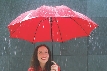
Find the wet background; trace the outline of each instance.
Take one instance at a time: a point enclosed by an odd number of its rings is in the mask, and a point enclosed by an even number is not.
[[[24,12],[29,10],[36,9],[36,8],[41,6],[42,5],[50,5],[54,6],[59,5],[65,5],[71,8],[76,11],[77,11],[86,15],[94,21],[99,25],[99,27],[91,33],[91,37],[87,37],[74,39],[66,42],[64,43],[58,43],[54,42],[53,44],[54,48],[54,59],[60,66],[62,71],[107,71],[107,32],[107,0],[0,0],[0,71],[27,71],[28,67],[29,67],[32,54],[34,49],[34,45],[26,41],[18,39],[15,39],[9,38],[9,33],[7,27],[8,24],[19,15]],[[53,43],[47,42],[43,42],[39,43],[36,43],[35,46],[39,45],[39,44],[43,43],[47,44],[50,48],[51,50],[52,44]]]

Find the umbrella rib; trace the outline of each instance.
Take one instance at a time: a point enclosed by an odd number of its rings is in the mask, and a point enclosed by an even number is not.
[[[55,20],[57,23],[57,25],[61,38],[60,38],[63,44],[63,42],[62,36],[59,25],[58,24],[56,17]]]
[[[20,23],[17,28],[17,29],[16,29],[11,33],[14,34],[17,30],[21,25],[23,23]]]
[[[74,19],[70,17],[75,23],[76,21],[76,25],[77,24],[84,30],[86,34],[88,35],[89,34],[85,31],[86,30],[82,28],[82,26]]]
[[[37,28],[36,26],[36,30],[34,34],[35,34],[33,39],[33,43],[32,41],[33,44],[36,39],[35,36],[36,38],[36,33],[38,29],[40,23],[43,22],[49,18],[46,18],[44,19],[39,22]]]

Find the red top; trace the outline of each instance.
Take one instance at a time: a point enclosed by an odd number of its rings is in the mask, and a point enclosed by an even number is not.
[[[32,67],[31,67],[27,70],[30,71],[34,71],[36,70]],[[58,65],[58,71],[60,71],[60,67]],[[41,67],[39,67],[39,71],[42,71]]]

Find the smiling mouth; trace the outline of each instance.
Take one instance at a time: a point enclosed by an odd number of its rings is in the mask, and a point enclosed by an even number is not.
[[[46,57],[44,57],[40,59],[45,60],[46,60]]]

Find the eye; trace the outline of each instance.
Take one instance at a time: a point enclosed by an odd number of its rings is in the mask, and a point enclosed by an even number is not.
[[[40,54],[43,52],[38,52]]]

